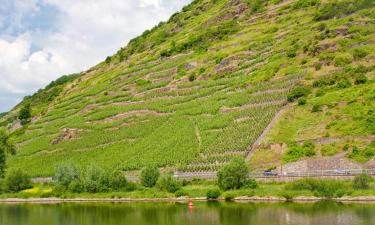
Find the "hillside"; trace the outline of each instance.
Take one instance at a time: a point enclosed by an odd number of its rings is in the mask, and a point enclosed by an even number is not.
[[[22,102],[5,115],[0,115],[0,124],[9,128],[12,132],[11,136],[17,147],[17,154],[9,158],[9,168],[23,168],[33,176],[51,176],[57,164],[68,161],[83,165],[94,163],[104,167],[118,167],[126,171],[138,170],[146,165],[152,164],[187,172],[214,171],[235,156],[247,157],[250,166],[255,169],[266,169],[306,159],[318,159],[339,154],[353,163],[372,165],[375,154],[375,33],[375,3],[371,0],[196,0],[165,22],[144,33],[101,63],[83,73],[63,77]],[[31,108],[31,121],[22,126],[16,119],[20,110],[29,104]]]

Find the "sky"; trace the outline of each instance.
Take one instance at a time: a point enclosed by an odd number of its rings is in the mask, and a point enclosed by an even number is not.
[[[84,71],[105,59],[108,55],[112,55],[120,48],[125,46],[129,40],[143,33],[144,30],[149,29],[156,25],[161,21],[166,21],[173,13],[178,11],[192,0],[0,0],[0,112],[8,111],[26,96],[31,94],[62,75]]]

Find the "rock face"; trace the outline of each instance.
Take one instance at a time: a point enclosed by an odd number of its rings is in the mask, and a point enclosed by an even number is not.
[[[21,120],[18,119],[14,121],[11,126],[9,130],[11,131],[9,132],[12,132],[22,127]]]
[[[63,128],[61,134],[56,138],[52,141],[53,146],[54,145],[59,143],[64,140],[69,140],[75,138],[81,131],[80,129],[72,128]]]
[[[287,164],[282,167],[278,167],[277,170],[280,174],[281,172],[286,173],[294,173],[298,172],[305,173],[313,171],[326,170],[348,169],[353,170],[358,169],[362,169],[362,166],[347,159],[342,157],[332,156],[334,157],[327,157],[319,159],[309,159]]]

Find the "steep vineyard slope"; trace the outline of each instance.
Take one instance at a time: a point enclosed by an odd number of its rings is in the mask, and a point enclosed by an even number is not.
[[[374,102],[375,12],[373,1],[363,0],[328,1],[306,0],[196,0],[165,22],[146,32],[100,64],[78,75],[74,75],[53,84],[32,97],[27,98],[10,112],[0,118],[1,123],[11,128],[20,109],[27,104],[31,105],[32,121],[13,131],[12,140],[17,144],[18,153],[9,159],[9,167],[25,168],[32,176],[47,176],[52,174],[57,164],[68,161],[83,165],[94,163],[104,167],[118,167],[126,171],[136,170],[150,164],[177,169],[181,171],[214,171],[235,156],[248,157],[252,166],[261,168],[304,159],[305,156],[283,160],[283,152],[276,152],[266,147],[272,144],[289,143],[296,141],[334,135],[374,135],[374,127],[369,123],[375,114]],[[256,147],[256,141],[275,116],[284,107],[288,107],[278,120]],[[248,154],[254,148],[254,154]]]

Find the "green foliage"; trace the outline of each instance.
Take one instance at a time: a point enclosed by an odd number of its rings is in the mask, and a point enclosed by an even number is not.
[[[212,190],[208,190],[206,196],[208,199],[218,199],[220,197],[221,193],[219,189],[210,189]]]
[[[283,157],[283,161],[288,163],[297,161],[305,157],[311,157],[315,155],[315,144],[310,141],[306,141],[302,144],[304,145],[301,145],[294,143],[290,145],[287,152]]]
[[[319,104],[314,104],[312,107],[311,112],[315,113],[316,112],[321,112],[322,110],[322,106]]]
[[[358,60],[364,58],[369,54],[366,50],[359,48],[355,49],[354,48],[353,56],[355,60]]]
[[[348,80],[350,79],[344,78],[342,79],[337,83],[337,87],[343,89],[343,88],[347,88],[352,86],[352,83]]]
[[[304,178],[306,179],[303,179],[288,183],[285,187],[286,190],[308,190],[314,192],[314,195],[318,197],[332,198],[335,197],[341,197],[347,192],[345,191],[346,187],[342,181],[332,180],[320,180],[308,178]]]
[[[294,9],[298,9],[314,6],[318,6],[320,4],[320,0],[299,0],[295,3],[294,3],[293,7]]]
[[[5,192],[14,193],[27,189],[31,188],[32,187],[30,179],[30,177],[20,169],[16,169],[18,170],[10,170],[6,175],[3,185],[3,189]]]
[[[54,177],[55,185],[56,189],[60,191],[69,191],[75,193],[79,193],[83,192],[94,193],[116,191],[123,191],[131,189],[131,184],[128,183],[123,173],[119,170],[110,170],[106,171],[99,167],[94,165],[91,165],[83,170],[78,169],[77,167],[69,163],[59,165],[56,169],[56,172]]]
[[[54,177],[54,181],[57,188],[63,190],[67,190],[71,184],[73,182],[78,180],[80,175],[80,172],[77,167],[70,163],[66,163],[59,165],[56,169],[55,175]]]
[[[302,97],[306,97],[310,94],[311,90],[307,87],[303,86],[298,86],[294,88],[293,88],[291,92],[289,93],[287,97],[289,102],[291,102]]]
[[[268,1],[266,0],[246,0],[246,3],[250,6],[251,10],[251,12],[256,13],[264,11],[264,3]]]
[[[31,117],[31,107],[30,103],[28,103],[24,105],[21,109],[19,113],[18,117],[22,122],[22,124],[24,124],[28,123]]]
[[[373,180],[373,179],[370,175],[366,174],[363,173],[363,174],[358,175],[354,178],[353,183],[353,188],[359,190],[369,189],[370,185],[370,184]]]
[[[6,162],[7,154],[15,154],[15,147],[13,143],[9,140],[9,136],[6,130],[2,128],[0,128],[0,177],[1,179],[4,175],[6,166]]]
[[[375,135],[375,111],[371,110],[369,110],[367,114],[366,125],[367,130],[369,130],[369,132]]]
[[[341,54],[343,55],[339,55],[335,57],[335,66],[339,67],[340,66],[345,66],[351,63],[352,61],[353,60],[351,55],[347,54]]]
[[[149,166],[147,167],[146,167],[141,171],[140,180],[142,185],[146,187],[154,187],[159,178],[160,174],[160,173],[157,167]]]
[[[355,80],[355,84],[357,85],[366,83],[368,80],[369,79],[365,76],[367,75],[365,75],[361,73],[361,74],[356,75]]]
[[[298,105],[302,106],[300,105],[306,105],[307,101],[307,99],[305,98],[300,98],[298,101]]]
[[[157,182],[156,186],[159,190],[164,191],[171,192],[169,193],[174,193],[181,188],[182,184],[177,180],[173,177],[173,175],[169,173],[165,173],[160,176]]]
[[[374,1],[370,0],[343,0],[339,1],[335,0],[337,1],[331,1],[325,4],[322,4],[321,6],[314,16],[314,20],[318,21],[331,19],[335,17],[340,18],[338,17],[343,17],[351,14],[355,12],[363,9],[370,8],[375,5]]]
[[[235,189],[239,189],[245,185],[247,181],[247,178],[249,171],[244,159],[240,158],[234,158],[230,163],[226,165],[221,169],[219,171],[217,177],[218,175],[218,184],[220,188],[220,189],[225,190]]]
[[[358,162],[363,163],[367,162],[375,156],[375,141],[374,141],[364,148],[361,149],[356,146],[353,146],[352,151],[349,155],[349,158],[353,159]]]
[[[167,57],[184,52],[190,49],[194,49],[196,50],[203,51],[207,50],[212,41],[219,40],[223,39],[229,35],[238,31],[239,29],[239,25],[237,21],[233,20],[223,21],[219,26],[211,27],[198,35],[189,37],[189,40],[181,44],[172,44],[172,47],[170,49],[161,51],[160,55],[163,57]]]

